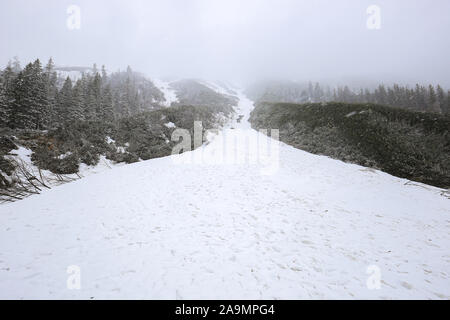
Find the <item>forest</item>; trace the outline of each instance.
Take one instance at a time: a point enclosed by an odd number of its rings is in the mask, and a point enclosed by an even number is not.
[[[91,73],[82,73],[81,79],[73,83],[70,77],[64,79],[58,78],[52,58],[43,68],[39,58],[21,69],[20,64],[17,60],[8,64],[1,73],[0,80],[0,109],[1,119],[0,127],[8,127],[14,129],[35,129],[42,130],[56,128],[69,122],[81,120],[95,121],[100,119],[107,121],[136,114],[154,109],[164,98],[162,94],[151,82],[129,68],[124,72],[117,72],[108,76],[104,66],[98,71],[95,64]]]
[[[373,88],[362,88],[352,89],[348,86],[336,86],[332,88],[328,85],[322,85],[319,83],[271,82],[270,83],[258,84],[252,86],[248,91],[255,100],[269,102],[307,103],[322,102],[371,103],[395,107],[414,111],[446,114],[450,114],[450,90],[444,90],[441,85],[425,85],[417,84],[413,87],[406,85],[394,84],[390,86],[381,84]]]

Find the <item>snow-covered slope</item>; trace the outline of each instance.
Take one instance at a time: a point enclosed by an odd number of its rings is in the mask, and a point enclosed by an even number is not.
[[[170,87],[170,82],[165,81],[160,79],[153,78],[151,80],[156,87],[163,93],[165,98],[165,103],[163,104],[167,107],[170,107],[173,102],[179,102],[178,98],[174,89]]]
[[[92,74],[93,70],[92,68],[88,67],[56,67],[55,69],[58,76],[60,78],[64,80],[68,77],[72,80],[73,83],[82,78],[83,73],[88,74]]]
[[[185,299],[208,298],[260,299],[357,298],[417,298],[450,299],[449,249],[450,241],[450,200],[441,195],[442,190],[420,184],[405,184],[406,181],[381,172],[307,153],[283,144],[279,145],[278,169],[264,174],[264,163],[213,164],[224,141],[234,141],[245,135],[262,143],[271,141],[251,130],[247,120],[253,103],[241,95],[237,113],[244,115],[243,122],[231,124],[237,130],[225,129],[211,139],[210,143],[190,153],[136,163],[87,177],[15,203],[0,206],[0,298],[74,298],[91,299],[114,298]],[[69,266],[80,267],[81,290],[68,290],[67,284]],[[237,156],[249,150],[244,143],[230,148]]]
[[[87,165],[83,163],[79,165],[79,170],[77,174],[67,174],[61,175],[55,174],[48,170],[39,169],[32,161],[31,159],[33,151],[17,143],[18,149],[9,151],[11,152],[5,157],[13,162],[15,166],[22,167],[14,171],[12,177],[4,173],[4,175],[9,181],[14,180],[26,181],[28,176],[40,177],[39,178],[40,183],[35,183],[36,186],[41,187],[39,193],[48,191],[48,188],[42,187],[42,183],[50,188],[79,179],[88,175],[95,174],[109,170],[113,168],[125,165],[125,163],[116,163],[108,159],[103,155],[101,156],[97,165],[93,166]],[[7,199],[11,200],[11,198],[0,196],[0,206]],[[22,197],[28,196],[27,192],[22,192]],[[65,155],[61,155],[60,158],[61,158],[70,154],[69,152]],[[36,191],[32,187],[30,191]]]

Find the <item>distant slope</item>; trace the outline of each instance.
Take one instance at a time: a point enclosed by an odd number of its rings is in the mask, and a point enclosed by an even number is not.
[[[191,80],[175,82],[176,89],[169,88],[169,83],[164,83],[165,92],[160,91],[152,82],[141,74],[129,71],[110,74],[108,85],[117,90],[115,108],[122,107],[123,111],[130,111],[129,103],[124,97],[136,97],[130,102],[134,102],[133,114],[117,112],[114,119],[97,118],[93,120],[73,120],[47,130],[26,130],[6,128],[2,129],[0,135],[0,202],[17,200],[35,192],[39,193],[42,188],[28,187],[29,177],[33,180],[40,175],[39,169],[58,175],[71,175],[70,180],[85,166],[94,167],[106,161],[113,163],[131,163],[170,155],[174,146],[179,141],[171,141],[171,136],[175,129],[180,128],[193,132],[194,121],[201,121],[204,130],[221,128],[234,114],[233,106],[237,105],[237,98],[213,90],[198,82]],[[20,146],[30,153],[27,159],[33,167],[25,174],[19,172],[20,168],[10,156]],[[78,68],[74,70],[67,68],[63,72],[79,72]],[[27,189],[20,186],[21,182],[27,183]],[[180,98],[174,100],[175,92]],[[162,83],[157,81],[158,86]]]
[[[179,101],[177,97],[176,93],[171,86],[170,82],[159,79],[153,78],[151,80],[158,89],[163,93],[164,97],[164,101],[162,104],[167,107],[169,107],[174,103],[178,103]]]
[[[220,109],[227,113],[233,112],[233,107],[237,105],[238,99],[234,96],[218,92],[212,89],[199,81],[191,79],[184,79],[171,83],[171,87],[174,89],[179,100],[179,104],[203,106],[207,106],[214,109]]]
[[[280,129],[280,140],[301,149],[312,153],[325,155],[338,159],[380,169],[391,174],[408,179],[446,188],[450,187],[450,117],[436,114],[426,114],[372,104],[356,104],[334,103],[310,104],[266,103],[258,103],[252,114],[250,120],[254,128],[275,128]]]
[[[73,66],[75,67],[55,67],[54,69],[59,79],[59,86],[61,87],[63,83],[63,82],[68,76],[74,83],[81,78],[83,74],[92,74],[93,72],[93,68],[89,67],[79,67]]]

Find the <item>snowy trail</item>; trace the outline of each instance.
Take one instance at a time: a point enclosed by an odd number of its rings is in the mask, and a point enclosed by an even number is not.
[[[0,206],[0,298],[100,299],[129,298],[164,299],[211,299],[406,298],[450,299],[450,200],[440,195],[439,189],[423,185],[405,185],[406,181],[381,172],[307,153],[280,143],[279,171],[270,175],[263,175],[259,164],[178,164],[175,160],[201,153],[213,153],[222,135],[239,135],[241,131],[228,129],[223,131],[207,145],[190,153],[137,163],[87,177],[15,203]],[[256,136],[247,120],[253,103],[241,94],[237,114],[244,114],[243,122],[232,124],[238,129],[249,129],[249,135]],[[68,290],[66,284],[68,276],[66,270],[71,264],[81,267],[81,290]],[[371,291],[367,285],[369,265],[379,268],[381,289]],[[236,153],[247,151],[237,146]]]

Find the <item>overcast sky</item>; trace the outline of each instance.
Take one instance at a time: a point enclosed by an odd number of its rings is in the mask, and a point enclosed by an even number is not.
[[[38,57],[43,60],[53,57],[57,65],[91,66],[95,62],[99,65],[105,64],[109,70],[125,69],[127,65],[150,76],[198,77],[220,79],[256,79],[270,77],[290,79],[345,79],[349,77],[359,77],[382,81],[388,79],[402,81],[439,82],[450,87],[450,0],[385,0],[381,1],[349,0],[111,0],[0,0],[0,62],[3,66],[15,55],[24,63]],[[367,29],[367,8],[374,3],[381,9],[381,29]],[[67,26],[67,9],[73,3],[81,9],[81,29],[71,30]]]

